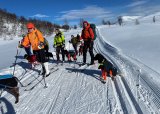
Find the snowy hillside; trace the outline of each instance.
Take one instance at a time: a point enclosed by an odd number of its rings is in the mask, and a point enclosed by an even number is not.
[[[79,67],[78,63],[82,62],[82,56],[78,56],[78,59],[76,63],[72,62],[70,63],[66,61],[63,65],[59,64],[57,65],[55,60],[50,60],[50,68],[53,72],[46,80],[48,87],[44,89],[44,81],[41,76],[37,74],[40,70],[40,66],[38,66],[32,71],[26,60],[22,58],[23,54],[23,50],[19,52],[16,68],[15,76],[17,76],[25,87],[21,87],[19,83],[20,91],[20,100],[18,104],[14,104],[14,98],[9,93],[3,92],[0,105],[2,114],[8,113],[9,114],[160,114],[160,89],[159,85],[160,81],[160,67],[158,63],[159,61],[159,54],[160,44],[158,46],[160,33],[158,32],[159,28],[159,24],[147,23],[149,24],[132,25],[122,26],[124,27],[116,26],[107,27],[105,26],[99,26],[97,30],[97,38],[94,45],[94,49],[95,53],[101,53],[115,65],[118,69],[118,73],[119,73],[116,77],[115,81],[112,81],[110,77],[107,78],[107,84],[102,84],[99,79],[101,72],[98,68],[98,64],[96,61],[94,65],[88,66],[86,65]],[[75,35],[81,31],[79,30],[75,30],[65,33],[66,39],[66,46],[70,38],[71,34]],[[10,67],[1,70],[0,74],[12,73],[13,67],[9,68]],[[53,36],[48,38],[50,45],[50,50],[54,55],[55,59],[55,52],[52,47],[53,41]],[[13,57],[16,52],[12,47],[9,53],[14,55],[12,55],[12,61],[15,62]],[[90,63],[90,58],[89,53],[87,57],[87,62]],[[11,45],[16,45],[17,41],[9,43]],[[5,49],[3,47],[8,47],[8,45],[3,44],[1,49]],[[7,58],[3,57],[2,60],[6,61]],[[1,55],[5,52],[1,51]],[[10,53],[12,50],[14,54]],[[11,64],[8,61],[7,64]]]
[[[139,16],[124,16],[122,17],[123,21],[133,21],[141,17]]]
[[[155,21],[159,23],[160,21],[160,12],[157,12],[155,13],[143,16],[122,16],[122,19],[124,23],[125,24],[129,25],[133,25],[134,24],[135,26],[136,20],[140,21],[138,22],[142,24],[147,23],[153,23],[153,17],[155,17]]]
[[[140,20],[148,22],[148,20],[153,20],[154,15],[156,20],[156,21],[160,21],[160,12],[155,12],[157,13],[152,14],[142,17],[142,19]]]
[[[17,24],[13,23],[4,21],[3,25],[3,29],[1,35],[0,36],[0,40],[12,40],[22,35],[21,31],[22,27],[21,29],[22,24],[15,23]]]

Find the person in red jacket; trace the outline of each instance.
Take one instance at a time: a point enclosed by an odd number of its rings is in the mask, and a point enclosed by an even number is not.
[[[83,29],[81,35],[82,38],[84,42],[83,55],[83,64],[86,64],[86,60],[87,50],[89,47],[89,51],[91,58],[91,60],[90,65],[94,64],[94,60],[93,47],[94,41],[93,43],[94,39],[94,34],[92,28],[90,28],[90,24],[86,21],[84,21],[83,24]]]

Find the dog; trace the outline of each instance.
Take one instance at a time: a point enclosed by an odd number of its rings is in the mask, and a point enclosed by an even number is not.
[[[69,50],[68,52],[65,48],[64,53],[68,59],[68,61],[72,61],[71,58],[72,57],[75,62],[77,60],[76,56],[76,52],[73,50]]]
[[[98,60],[99,65],[98,69],[101,69],[102,75],[102,77],[100,78],[103,83],[106,83],[106,79],[108,75],[110,75],[112,79],[113,80],[114,80],[114,76],[116,76],[117,72],[117,68],[115,67],[114,66],[111,62],[106,59],[103,55],[98,53],[98,54],[95,55],[94,60]]]
[[[48,60],[49,60],[50,57],[53,58],[54,61],[54,58],[52,53],[50,52],[45,52],[45,55]]]
[[[19,92],[18,81],[16,80],[19,80],[15,77],[13,77],[13,75],[8,74],[6,75],[0,75],[0,89],[4,90],[11,94],[15,97],[16,101],[15,99],[15,104],[19,102]]]
[[[31,68],[33,68],[37,65],[39,64],[36,58],[36,55],[30,55],[30,56],[26,54],[25,53],[24,58],[28,60],[29,63],[31,63]]]
[[[80,47],[79,48],[79,56],[83,54],[83,50],[84,44],[81,43]]]

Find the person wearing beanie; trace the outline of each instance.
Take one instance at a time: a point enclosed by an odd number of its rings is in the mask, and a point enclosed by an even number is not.
[[[33,23],[27,23],[26,28],[27,26],[28,31],[27,35],[24,38],[23,43],[22,41],[22,46],[26,47],[27,46],[30,44],[32,48],[33,52],[34,55],[35,53],[38,63],[39,61],[42,66],[41,74],[45,76],[49,76],[50,74],[49,68],[48,66],[48,62],[45,57],[44,44],[44,38],[42,33],[38,30],[36,28]]]

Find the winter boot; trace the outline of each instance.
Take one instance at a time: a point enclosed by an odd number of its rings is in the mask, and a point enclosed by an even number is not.
[[[44,65],[46,73],[45,72],[46,77],[50,75],[49,66],[48,67],[48,62],[45,62]]]

